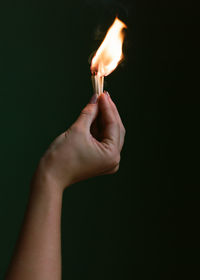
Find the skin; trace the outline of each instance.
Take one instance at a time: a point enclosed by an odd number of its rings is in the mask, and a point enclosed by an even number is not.
[[[125,130],[116,107],[109,95],[105,91],[98,99],[94,96],[89,104],[84,108],[76,121],[70,128],[55,139],[41,159],[32,180],[29,201],[19,239],[17,243],[15,251],[5,279],[10,280],[61,280],[61,237],[60,231],[62,200],[63,193],[65,188],[77,182],[96,176],[115,173],[119,169],[120,155],[124,142]]]

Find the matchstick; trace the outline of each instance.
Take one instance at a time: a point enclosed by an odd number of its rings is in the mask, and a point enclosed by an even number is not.
[[[91,76],[93,88],[94,92],[95,93],[99,96],[102,92],[103,94],[104,81],[104,77],[97,74],[94,74]]]

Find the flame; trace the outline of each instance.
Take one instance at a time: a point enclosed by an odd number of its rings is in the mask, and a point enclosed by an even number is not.
[[[123,22],[116,17],[115,21],[109,29],[102,43],[93,58],[91,64],[91,69],[92,73],[94,72],[101,76],[106,76],[113,72],[117,66],[123,58],[122,47],[124,39],[124,36],[123,29],[128,27],[123,23]]]

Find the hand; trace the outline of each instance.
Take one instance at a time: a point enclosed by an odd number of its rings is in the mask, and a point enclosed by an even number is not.
[[[91,101],[82,111],[76,122],[65,132],[56,138],[44,155],[40,161],[36,174],[41,174],[46,176],[63,190],[67,186],[79,181],[92,177],[105,174],[110,174],[114,173],[118,170],[120,161],[120,154],[124,141],[125,130],[116,107],[108,93],[104,92],[98,99],[94,95]]]

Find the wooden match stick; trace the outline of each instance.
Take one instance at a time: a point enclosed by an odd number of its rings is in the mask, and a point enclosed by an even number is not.
[[[93,88],[94,92],[95,93],[99,96],[102,92],[103,94],[104,81],[104,77],[97,74],[94,74],[91,76]]]

